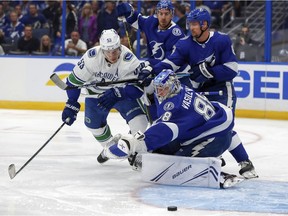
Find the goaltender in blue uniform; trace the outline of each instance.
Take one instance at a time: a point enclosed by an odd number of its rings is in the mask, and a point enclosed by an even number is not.
[[[120,157],[129,155],[136,152],[141,153],[155,150],[172,143],[174,151],[170,151],[170,155],[177,155],[193,157],[218,157],[230,146],[234,121],[232,110],[218,102],[210,102],[206,97],[201,95],[184,85],[181,85],[175,73],[172,70],[168,69],[162,71],[159,75],[155,77],[153,84],[155,91],[154,95],[158,111],[159,119],[143,133],[139,132],[134,136],[127,136],[127,138],[123,135],[115,147],[110,147],[108,151]],[[119,143],[124,143],[128,145],[129,151],[125,153],[120,148],[118,152]],[[177,147],[174,146],[177,142]]]
[[[169,155],[173,155],[189,157],[219,157],[228,149],[231,143],[234,119],[232,110],[219,102],[211,102],[204,96],[197,93],[192,89],[186,86],[181,84],[176,75],[172,70],[168,69],[163,71],[153,79],[154,93],[159,119],[155,121],[153,125],[147,129],[144,133],[138,132],[134,135],[116,135],[113,141],[104,151],[105,157],[116,159],[125,158],[138,152],[139,154],[149,151],[153,151],[165,146],[171,146]]]

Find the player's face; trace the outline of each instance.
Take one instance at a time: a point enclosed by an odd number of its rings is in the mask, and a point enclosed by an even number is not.
[[[168,9],[162,9],[157,11],[157,16],[159,24],[159,28],[162,29],[167,29],[169,26],[173,16],[172,13],[172,11]]]
[[[111,63],[112,63],[112,64],[117,62],[119,58],[120,54],[121,53],[120,48],[116,48],[118,49],[110,50],[109,51],[103,50],[103,54],[104,53],[106,59]]]
[[[162,100],[166,98],[169,93],[170,89],[168,86],[157,86],[156,89],[157,98],[161,98],[160,99],[162,98]]]
[[[194,37],[198,38],[201,34],[201,29],[200,25],[198,21],[191,21],[193,22],[189,22],[189,28],[191,32],[191,35]]]

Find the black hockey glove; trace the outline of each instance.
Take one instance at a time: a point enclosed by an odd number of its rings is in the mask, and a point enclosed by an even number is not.
[[[104,92],[102,96],[98,99],[98,106],[101,110],[106,111],[108,111],[113,108],[114,105],[119,101],[123,100],[125,97],[125,92],[123,88],[119,87],[115,87],[115,88],[108,89],[108,90]]]
[[[62,121],[66,123],[67,125],[71,126],[73,124],[77,117],[77,113],[79,112],[80,108],[80,104],[76,101],[74,101],[69,99],[66,104],[64,109],[62,113]]]
[[[193,67],[192,66],[192,71],[190,72],[191,76],[190,74],[191,81],[192,80],[196,82],[201,83],[207,81],[209,79],[210,79],[214,78],[213,73],[213,72],[210,66],[208,66],[206,62],[203,62],[199,64]]]

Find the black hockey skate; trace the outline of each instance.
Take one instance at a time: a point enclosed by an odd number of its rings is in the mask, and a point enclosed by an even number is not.
[[[109,160],[109,158],[104,155],[104,149],[99,155],[97,158],[97,161],[101,164],[102,164]]]
[[[244,178],[249,179],[254,178],[258,178],[258,176],[252,163],[249,159],[248,160],[241,162],[238,164],[242,167],[241,168],[239,172],[239,174],[243,176]]]

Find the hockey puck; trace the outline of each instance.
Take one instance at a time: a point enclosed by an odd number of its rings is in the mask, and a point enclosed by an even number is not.
[[[177,211],[177,206],[168,206],[167,209],[169,211]]]

